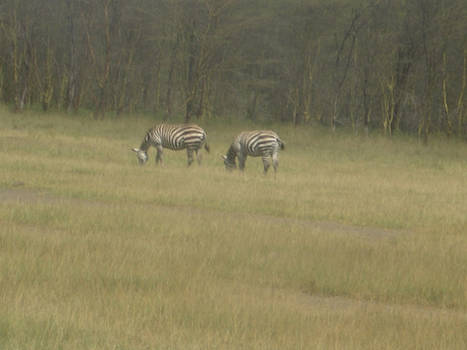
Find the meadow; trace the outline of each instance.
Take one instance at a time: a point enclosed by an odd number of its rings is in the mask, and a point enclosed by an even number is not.
[[[186,152],[164,151],[165,167],[155,167],[153,148],[147,165],[140,167],[130,147],[138,147],[146,131],[155,121],[145,116],[99,120],[83,116],[35,113],[15,114],[0,109],[0,349],[59,349],[467,349],[467,143],[435,136],[426,147],[412,137],[355,136],[339,129],[335,135],[318,126],[267,125],[232,120],[199,122],[206,129],[212,153],[203,153],[203,165],[186,168]],[[269,127],[276,130],[287,146],[281,153],[278,174],[263,176],[261,159],[248,158],[245,173],[227,173],[220,158],[240,130]]]

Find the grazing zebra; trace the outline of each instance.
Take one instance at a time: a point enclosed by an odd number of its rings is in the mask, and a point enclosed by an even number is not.
[[[254,157],[261,156],[263,161],[264,169],[264,174],[266,174],[270,166],[269,158],[272,158],[272,163],[275,173],[277,170],[278,164],[278,153],[279,149],[284,149],[285,145],[276,133],[267,129],[266,131],[246,131],[239,134],[229,148],[226,155],[222,156],[226,169],[229,170],[236,168],[236,162],[235,158],[238,157],[240,170],[244,170],[246,159],[248,155]]]
[[[199,126],[192,124],[179,125],[159,124],[148,130],[139,148],[133,148],[132,150],[136,152],[139,164],[143,165],[148,159],[147,151],[151,145],[156,148],[157,154],[155,159],[156,163],[162,163],[163,148],[167,148],[173,150],[187,149],[188,165],[189,166],[193,163],[193,152],[195,152],[199,164],[201,164],[201,158],[198,152],[202,147],[203,145],[207,152],[210,150],[206,139],[206,132]]]

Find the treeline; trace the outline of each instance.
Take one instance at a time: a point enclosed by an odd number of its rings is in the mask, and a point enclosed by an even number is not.
[[[463,0],[142,0],[1,0],[0,5],[0,101],[18,111],[39,105],[45,110],[52,109],[71,112],[84,108],[92,110],[97,119],[106,114],[156,113],[168,120],[183,113],[185,120],[230,116],[278,120],[296,124],[321,123],[334,129],[342,125],[365,131],[380,127],[388,136],[398,131],[416,133],[425,141],[433,131],[467,138],[466,94],[467,66],[467,7]]]

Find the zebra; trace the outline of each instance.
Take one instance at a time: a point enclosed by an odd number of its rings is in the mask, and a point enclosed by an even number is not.
[[[188,166],[192,165],[193,159],[193,152],[195,153],[198,163],[201,164],[201,158],[198,152],[204,144],[205,149],[209,154],[210,148],[207,142],[207,136],[205,131],[197,125],[193,124],[174,125],[172,124],[159,124],[148,130],[139,148],[133,148],[132,151],[136,152],[139,164],[142,165],[146,163],[148,159],[147,151],[151,145],[156,148],[157,154],[155,159],[156,163],[162,163],[163,148],[174,150],[187,150]]]
[[[235,139],[228,150],[226,155],[223,155],[224,164],[227,170],[232,170],[236,168],[236,157],[238,157],[240,170],[244,171],[246,159],[248,155],[254,157],[261,156],[263,161],[264,169],[264,174],[266,174],[270,166],[270,162],[269,158],[272,158],[272,163],[275,173],[276,173],[279,164],[278,159],[278,152],[280,148],[282,150],[286,147],[284,143],[275,132],[268,130],[256,130],[254,131],[245,131],[240,133]]]

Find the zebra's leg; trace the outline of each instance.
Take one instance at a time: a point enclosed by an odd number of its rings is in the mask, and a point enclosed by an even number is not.
[[[201,151],[200,153],[198,148],[197,150],[196,148],[195,152],[198,164],[201,165],[202,157]]]
[[[239,169],[242,171],[244,171],[246,159],[247,158],[246,156],[241,154],[240,152],[237,156],[238,157],[239,165]]]
[[[263,163],[264,167],[264,174],[266,175],[268,170],[270,166],[269,156],[265,156],[263,157],[262,158]]]
[[[156,148],[157,152],[155,160],[156,164],[160,163],[162,165],[163,160],[162,159],[163,151],[163,147],[160,145],[156,146]]]
[[[277,171],[277,169],[279,165],[278,157],[278,153],[276,151],[274,154],[273,152],[272,159],[272,163],[274,170],[275,174]]]
[[[193,150],[187,148],[187,155],[188,163],[188,167],[192,164],[193,160]]]

